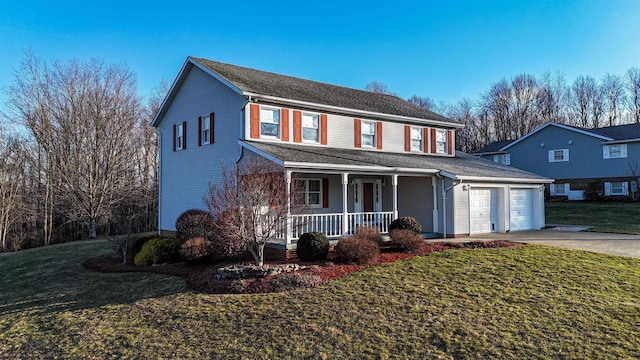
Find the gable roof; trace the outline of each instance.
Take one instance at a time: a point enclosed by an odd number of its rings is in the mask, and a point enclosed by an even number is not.
[[[610,141],[614,139],[604,135],[591,131],[589,131],[593,129],[587,129],[553,122],[549,122],[539,127],[518,139],[513,141],[498,150],[503,151],[537,133],[548,127],[553,126],[561,128],[567,130],[598,138],[604,141]]]
[[[156,124],[158,120],[165,112],[164,108],[171,102],[177,90],[192,67],[196,66],[213,76],[237,92],[246,96],[269,97],[273,102],[291,100],[310,105],[322,105],[335,108],[337,112],[350,109],[374,114],[395,116],[422,121],[429,120],[457,128],[462,125],[446,117],[420,107],[396,96],[377,93],[319,82],[218,62],[202,58],[188,57],[152,124]]]
[[[400,173],[417,173],[434,175],[440,173],[447,176],[462,180],[506,181],[530,183],[549,183],[551,180],[529,172],[500,164],[458,151],[455,157],[433,156],[405,153],[396,153],[347,149],[330,148],[326,147],[247,141],[240,140],[239,144],[258,154],[279,162],[286,167],[309,168],[324,170],[373,171]]]
[[[590,132],[608,137],[615,141],[616,140],[622,141],[623,140],[631,140],[640,139],[640,123],[636,123],[634,124],[630,124],[613,126],[603,127],[591,129],[584,129]]]
[[[508,145],[515,140],[506,140],[504,141],[497,141],[489,144],[474,153],[475,154],[481,155],[486,154],[493,154],[502,153],[501,149],[507,145]]]

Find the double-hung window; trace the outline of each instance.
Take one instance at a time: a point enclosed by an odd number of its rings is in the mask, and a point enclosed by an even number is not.
[[[362,121],[361,130],[361,143],[363,147],[376,147],[376,122]]]
[[[423,132],[422,128],[416,127],[411,127],[410,132],[411,151],[423,151],[424,142],[423,139]]]
[[[260,108],[260,135],[264,136],[268,136],[278,138],[280,137],[280,110],[271,108]]]
[[[549,162],[558,162],[569,161],[569,149],[556,149],[552,150],[549,150],[548,154],[549,158]]]
[[[175,134],[175,149],[177,150],[181,150],[185,148],[185,143],[184,138],[185,140],[184,127],[184,123],[180,123],[175,125],[175,130],[174,128]]]
[[[294,198],[294,203],[300,205],[307,205],[311,207],[322,207],[322,186],[320,179],[299,179],[295,181]]]
[[[448,152],[448,146],[447,141],[448,141],[447,137],[448,133],[447,130],[442,130],[438,129],[437,131],[436,129],[436,142],[435,140],[436,146],[436,153],[443,154],[449,153]]]
[[[302,125],[302,137],[303,141],[315,142],[319,142],[319,115],[315,114],[309,114],[303,113],[301,121]]]
[[[210,115],[208,115],[200,117],[200,144],[204,145],[205,144],[210,144],[211,142],[211,120]]]
[[[510,165],[510,154],[498,154],[493,156],[493,161],[502,165]]]
[[[626,158],[627,156],[627,144],[617,144],[615,145],[604,145],[603,148],[603,158],[605,159],[618,158]]]

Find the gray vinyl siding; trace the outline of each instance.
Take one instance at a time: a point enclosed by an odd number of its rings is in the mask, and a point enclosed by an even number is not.
[[[169,107],[159,124],[161,160],[160,169],[160,204],[159,227],[164,230],[175,230],[175,221],[180,214],[190,208],[205,208],[204,197],[207,193],[209,182],[217,182],[221,176],[221,168],[223,163],[227,166],[232,166],[240,156],[240,148],[237,143],[241,133],[242,109],[246,101],[244,97],[234,92],[198,68],[193,67]],[[198,146],[198,117],[215,112],[214,133],[214,144]],[[187,122],[186,140],[187,148],[173,152],[173,124]]]
[[[626,158],[603,159],[603,140],[592,136],[554,126],[549,126],[505,150],[510,154],[510,165],[542,176],[555,179],[590,178],[620,177],[629,176],[629,165],[635,161],[640,161],[640,143],[627,143],[627,150],[628,154]],[[548,162],[548,152],[555,149],[569,149],[569,161],[559,162]]]
[[[456,185],[447,195],[447,212],[450,214],[447,225],[448,229],[448,234],[470,234],[470,210],[469,195],[470,191],[463,191],[462,185]]]
[[[423,232],[433,232],[433,190],[431,178],[421,177],[404,177],[400,176],[398,180],[398,217],[408,216],[413,217],[421,224]]]

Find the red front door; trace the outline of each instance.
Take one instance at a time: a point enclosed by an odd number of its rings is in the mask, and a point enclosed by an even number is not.
[[[363,212],[373,212],[374,210],[374,200],[373,202],[374,190],[373,183],[363,183]]]

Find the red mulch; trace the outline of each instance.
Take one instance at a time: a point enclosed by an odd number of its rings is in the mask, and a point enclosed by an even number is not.
[[[82,264],[85,268],[100,272],[148,272],[183,277],[190,288],[196,291],[205,293],[222,294],[235,293],[233,283],[240,280],[216,279],[215,275],[218,268],[229,264],[229,262],[221,262],[205,264],[192,264],[182,263],[147,266],[130,265],[121,263],[112,255],[104,255],[87,260]],[[390,249],[383,249],[376,263],[367,265],[332,263],[332,252],[326,262],[307,262],[296,260],[272,262],[268,264],[278,264],[296,262],[303,266],[309,266],[313,268],[313,274],[320,276],[323,282],[327,282],[360,270],[383,263],[387,263],[416,256],[423,256],[429,253],[451,249],[495,248],[520,245],[513,242],[497,240],[496,241],[456,243],[446,242],[430,242],[417,254],[401,253],[395,252]],[[265,278],[243,279],[243,292],[252,293],[264,293],[273,291],[270,282],[273,277],[263,277]]]

